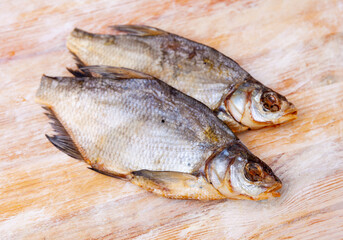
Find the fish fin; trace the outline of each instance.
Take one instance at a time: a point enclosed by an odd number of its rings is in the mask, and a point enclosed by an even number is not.
[[[56,148],[65,153],[71,157],[76,159],[83,160],[82,156],[76,146],[67,132],[50,107],[44,107],[42,108],[46,110],[45,115],[51,120],[50,124],[54,130],[55,134],[57,135],[51,136],[45,135],[48,139]]]
[[[131,182],[149,191],[162,196],[170,198],[179,199],[187,199],[210,200],[221,199],[226,198],[218,192],[202,175],[198,175],[198,176],[187,173],[166,171],[157,171],[141,170],[139,171],[132,172],[132,177]]]
[[[68,68],[68,67],[66,68],[73,76],[78,77],[92,77],[92,74],[88,71],[85,70],[83,71],[80,69],[86,66],[86,65],[76,54],[69,50],[70,54],[74,55],[73,56],[73,58],[76,62],[77,69]],[[74,31],[78,30],[81,31],[83,30],[75,29],[74,30]]]
[[[84,70],[78,69],[67,68],[69,67],[65,68],[74,76],[78,78],[87,77],[93,77],[93,76],[88,70],[87,72],[85,68]]]
[[[144,73],[130,69],[126,68],[118,67],[105,66],[95,65],[94,66],[90,66],[82,67],[79,69],[84,72],[89,72],[94,75],[95,74],[104,77],[119,79],[156,79],[154,77]]]
[[[84,30],[78,28],[74,28],[72,32],[71,31],[70,36],[77,38],[93,38],[98,34],[91,33]]]
[[[169,33],[160,29],[144,25],[115,25],[109,27],[118,31],[126,33],[127,35],[144,36],[151,36],[162,35],[166,35]]]
[[[108,176],[113,177],[119,179],[128,180],[129,176],[127,175],[111,172],[107,170],[97,168],[96,164],[89,167],[88,168],[94,171],[102,174]]]
[[[221,120],[229,127],[232,132],[237,133],[242,132],[249,129],[249,128],[238,122],[234,119],[231,115],[217,109],[216,109],[213,111],[217,117]]]
[[[73,58],[76,62],[77,67],[80,68],[86,66],[86,64],[73,52],[69,50],[70,54],[72,54]]]

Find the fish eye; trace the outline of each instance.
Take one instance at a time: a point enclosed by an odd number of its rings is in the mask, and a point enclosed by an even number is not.
[[[271,108],[271,111],[274,112],[279,111],[279,106],[274,104]]]
[[[244,172],[246,179],[253,182],[260,181],[263,179],[263,175],[264,175],[262,168],[258,163],[250,162],[251,163],[247,163],[245,166]]]
[[[269,92],[264,92],[261,97],[261,102],[265,111],[267,111],[276,112],[280,110],[280,101],[278,97],[275,92],[267,91]]]

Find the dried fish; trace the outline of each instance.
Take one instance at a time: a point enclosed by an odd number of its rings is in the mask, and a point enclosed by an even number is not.
[[[287,122],[296,118],[297,111],[294,105],[281,95],[257,81],[234,61],[216,50],[204,45],[153,27],[133,25],[120,25],[112,28],[127,34],[118,35],[92,34],[76,28],[67,39],[67,48],[85,65],[106,65],[129,68],[157,77],[173,87],[205,104],[215,112],[217,116],[229,126],[233,131],[238,132],[248,129],[255,129]]]
[[[117,69],[109,67],[91,66],[75,72],[76,77],[53,77],[43,76],[35,100],[46,108],[56,135],[47,137],[58,149],[75,158],[82,159],[97,171],[118,178],[124,179],[155,193],[170,198],[207,200],[229,198],[259,200],[279,196],[277,190],[281,188],[281,182],[267,165],[249,151],[223,122],[219,120],[211,110],[203,104],[173,88],[160,80],[126,69]]]

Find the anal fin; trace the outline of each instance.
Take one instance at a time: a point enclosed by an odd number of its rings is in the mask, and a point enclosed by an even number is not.
[[[154,171],[143,170],[139,171],[132,172],[132,177],[131,182],[149,191],[154,193],[168,198],[181,199],[213,200],[226,198],[218,192],[210,183],[206,181],[202,175],[196,176],[191,174],[178,172],[164,171]]]
[[[214,112],[218,118],[224,122],[230,129],[232,132],[237,133],[242,132],[249,129],[249,128],[243,125],[238,122],[230,115],[224,111],[223,111],[216,109]]]
[[[46,136],[51,143],[58,149],[73,158],[81,160],[83,159],[82,156],[66,130],[56,116],[52,109],[48,107],[43,107],[46,111],[45,115],[51,120],[50,124],[54,130],[55,134],[56,135],[50,136],[46,135]]]
[[[94,171],[102,174],[108,176],[124,180],[130,180],[131,178],[130,172],[129,174],[127,174],[115,172],[112,170],[110,170],[107,168],[102,164],[94,163],[90,163],[91,167],[88,168]]]

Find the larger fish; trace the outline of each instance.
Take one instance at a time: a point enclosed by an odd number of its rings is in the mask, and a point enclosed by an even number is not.
[[[87,77],[78,72],[78,77],[51,77],[43,76],[36,97],[38,103],[45,105],[57,135],[47,137],[57,148],[75,158],[82,159],[94,169],[102,173],[127,180],[157,194],[172,198],[209,200],[226,198],[259,200],[280,195],[277,191],[281,186],[281,182],[267,165],[247,150],[226,125],[216,117],[208,107],[157,79],[130,70],[120,69],[118,73],[101,66],[85,68],[89,71],[93,71],[109,77]]]
[[[83,64],[90,65],[108,65],[133,69],[152,75],[190,96],[202,102],[214,111],[218,117],[228,125],[232,130],[237,132],[249,129],[256,129],[286,122],[296,118],[296,107],[281,95],[257,81],[234,61],[214,49],[159,29],[146,26],[128,25],[120,25],[113,28],[128,34],[124,35],[114,35],[92,34],[76,28],[67,39],[67,48],[78,57]]]

